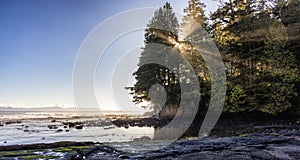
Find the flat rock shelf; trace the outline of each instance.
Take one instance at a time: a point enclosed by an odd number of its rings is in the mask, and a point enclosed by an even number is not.
[[[162,149],[148,152],[140,152],[134,153],[125,151],[120,148],[129,147],[145,147],[140,145],[147,143],[151,145],[151,140],[135,142],[121,143],[107,144],[87,142],[61,142],[49,144],[37,144],[25,145],[3,146],[0,147],[0,159],[80,159],[149,159],[204,159],[208,160],[213,159],[225,159],[234,160],[238,159],[249,160],[255,159],[274,160],[296,160],[300,159],[300,132],[296,131],[290,131],[281,135],[271,134],[255,134],[243,135],[232,137],[202,137],[191,139],[185,139],[179,140]]]

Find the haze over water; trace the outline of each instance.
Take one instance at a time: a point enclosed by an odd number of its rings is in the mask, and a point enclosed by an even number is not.
[[[110,111],[101,112],[100,114],[94,111],[86,112],[78,112],[73,110],[65,111],[40,111],[42,110],[31,111],[27,109],[19,109],[11,111],[1,111],[0,114],[0,145],[30,144],[37,143],[49,143],[63,141],[72,141],[85,142],[89,141],[96,142],[124,142],[129,141],[146,136],[153,139],[154,128],[148,127],[140,127],[118,128],[112,124],[100,125],[103,123],[108,123],[107,119],[102,115],[116,115],[123,116],[124,112]],[[77,129],[64,124],[65,123],[69,123],[78,122],[82,122],[83,129]],[[130,116],[137,116],[141,114],[133,114]]]

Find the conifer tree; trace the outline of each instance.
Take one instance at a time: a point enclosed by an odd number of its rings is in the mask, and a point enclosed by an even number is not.
[[[184,50],[182,50],[182,54],[186,57],[197,75],[200,82],[201,101],[200,108],[203,109],[207,108],[210,97],[210,83],[209,79],[210,79],[207,67],[204,60],[203,56],[208,44],[205,44],[208,38],[207,25],[207,21],[208,19],[205,14],[205,9],[206,5],[199,0],[188,0],[188,5],[184,10],[185,14],[183,18],[183,23],[181,24],[181,28],[182,34],[184,39],[183,40],[185,44],[184,46]]]
[[[297,94],[295,87],[297,80],[298,71],[294,55],[287,48],[287,33],[285,28],[279,20],[274,18],[271,13],[269,7],[265,1],[236,1],[235,0],[224,3],[225,5],[217,10],[212,16],[214,23],[213,29],[216,40],[220,47],[227,64],[228,82],[228,92],[225,109],[227,111],[234,112],[238,112],[242,111],[247,112],[255,111],[264,112],[272,114],[276,114],[285,111],[292,106],[291,101]]]
[[[163,61],[167,64],[169,60],[171,64],[173,60],[168,58],[170,54],[173,54],[172,48],[174,47],[174,43],[171,41],[178,41],[179,24],[174,12],[169,2],[164,5],[164,6],[155,11],[154,16],[150,21],[145,32],[145,46],[143,50],[139,59],[138,70],[134,74],[136,82],[133,88],[127,88],[132,91],[134,102],[139,103],[147,101],[150,102],[149,91],[152,85],[159,84],[165,88],[167,94],[167,98],[165,106],[172,106],[177,107],[180,101],[180,87],[178,81],[178,79],[172,71],[168,68],[164,66],[157,64],[146,64],[149,60],[149,59],[157,61]],[[155,107],[163,107],[152,104],[152,109],[158,110],[160,109]],[[157,44],[159,45],[152,45]]]

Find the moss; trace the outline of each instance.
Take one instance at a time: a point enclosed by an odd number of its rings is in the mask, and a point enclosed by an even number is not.
[[[238,136],[240,137],[248,137],[248,134],[242,134],[240,135]]]
[[[29,151],[4,151],[0,152],[0,154],[1,157],[13,156],[24,155],[28,154],[32,155],[33,154]]]
[[[22,151],[4,151],[0,152],[0,157],[18,157],[25,160],[38,159],[53,159],[58,157],[55,156],[51,156],[37,155],[34,153],[32,153],[36,151],[33,150],[26,150]]]
[[[71,146],[67,147],[61,147],[53,150],[53,151],[58,152],[71,152],[77,150],[77,149],[82,150],[88,149],[91,147],[89,146]]]
[[[66,147],[63,147],[55,149],[52,151],[59,152],[68,152],[73,151],[73,149]]]
[[[90,146],[71,146],[68,148],[77,149],[90,149],[92,147]]]
[[[93,146],[66,146],[68,147],[63,147],[48,149],[44,149],[28,150],[10,151],[0,151],[0,159],[6,157],[16,157],[27,160],[34,159],[54,159],[59,157],[54,156],[40,155],[34,152],[45,152],[43,151],[50,152],[66,152],[69,154],[74,154],[78,152],[75,150],[79,150],[84,151],[91,148]]]

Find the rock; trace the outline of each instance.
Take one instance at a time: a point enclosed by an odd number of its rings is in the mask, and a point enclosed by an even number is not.
[[[151,140],[151,138],[147,136],[142,136],[141,139],[146,140]]]
[[[277,158],[268,153],[263,151],[254,151],[256,152],[252,152],[251,155],[254,159],[255,158],[267,160],[269,159],[270,160],[275,159]]]
[[[19,120],[15,121],[8,121],[4,123],[7,125],[14,124],[18,123],[16,124],[23,123]]]
[[[0,127],[4,126],[4,125],[0,123]]]
[[[83,129],[83,125],[77,125],[76,124],[75,129]]]
[[[119,156],[118,157],[118,158],[123,159],[129,159],[130,157],[126,155],[121,155]]]
[[[4,143],[7,143],[7,141],[4,141]]]
[[[210,152],[206,151],[207,152],[193,153],[179,156],[179,159],[183,159],[196,160],[204,159],[207,160],[221,160],[221,157],[218,156],[218,154],[214,154]]]
[[[25,132],[30,132],[30,131],[26,129],[27,130],[22,130]]]
[[[50,121],[53,123],[57,121],[54,119]]]
[[[51,129],[57,129],[59,128],[55,125],[48,125],[48,128]]]
[[[107,127],[102,128],[105,130],[112,129],[116,128],[114,127],[116,126],[109,126]]]
[[[68,128],[68,126],[64,126],[64,128]]]
[[[45,137],[42,137],[42,140],[45,140]]]
[[[67,121],[62,123],[65,125],[70,127],[68,128],[72,128],[76,126],[77,125],[83,125],[83,123],[81,122],[69,122]]]
[[[62,132],[63,130],[62,129],[58,129],[57,132]]]
[[[67,132],[69,132],[68,128],[66,131]]]
[[[46,155],[55,153],[52,149],[48,150],[44,150],[47,148],[75,146],[84,146],[89,145],[89,152],[78,148],[76,153],[72,153],[56,158],[59,159],[134,159],[164,159],[168,160],[175,159],[189,159],[194,160],[200,159],[223,160],[223,159],[236,160],[243,159],[241,160],[264,159],[300,159],[300,153],[298,137],[287,137],[288,141],[284,140],[286,136],[277,136],[261,134],[251,135],[251,134],[247,137],[225,137],[221,138],[209,137],[201,137],[190,140],[183,139],[176,141],[162,149],[157,150],[155,145],[161,145],[161,143],[157,144],[150,142],[149,145],[145,145],[146,142],[137,143],[133,141],[132,146],[141,149],[144,147],[154,147],[152,148],[144,148],[148,151],[153,148],[154,150],[150,152],[137,152],[134,154],[129,154],[128,152],[120,151],[118,148],[124,149],[125,145],[121,144],[115,148],[107,146],[103,144],[88,143],[84,142],[80,143],[76,142],[61,142],[49,144],[34,144],[28,145],[0,146],[0,151],[38,149],[38,150],[45,149],[41,152]],[[149,137],[142,137],[138,139],[149,139]],[[262,150],[260,146],[265,146]],[[0,159],[4,159],[3,158],[0,154]]]
[[[151,140],[151,138],[147,136],[143,136],[139,138],[135,138],[132,140],[137,141],[146,141]]]

